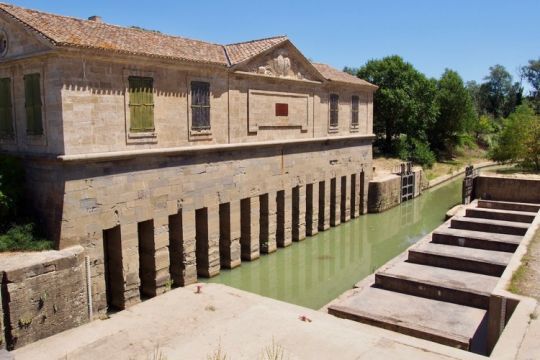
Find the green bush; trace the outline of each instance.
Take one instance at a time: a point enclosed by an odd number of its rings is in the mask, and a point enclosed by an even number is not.
[[[405,136],[401,136],[399,140],[398,145],[398,154],[401,159],[407,161],[411,161],[424,167],[431,168],[436,160],[436,156],[431,150],[428,143],[414,138],[409,138]]]
[[[41,237],[37,231],[35,225],[31,223],[23,225],[14,225],[5,233],[0,235],[0,252],[11,251],[39,251],[51,249],[54,247],[52,242]]]

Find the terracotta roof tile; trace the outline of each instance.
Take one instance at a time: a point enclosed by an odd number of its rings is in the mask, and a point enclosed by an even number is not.
[[[317,63],[313,63],[314,67],[329,81],[334,81],[346,83],[350,83],[372,87],[377,88],[377,86],[357,77],[342,71],[340,71],[326,64]]]
[[[287,36],[277,36],[274,37],[238,43],[233,44],[225,45],[225,49],[231,65],[234,65],[240,63],[277,45],[287,40]]]
[[[166,35],[156,32],[117,26],[99,22],[45,13],[6,4],[0,4],[0,9],[13,17],[34,31],[40,34],[55,45],[110,50],[126,53],[145,55],[199,62],[229,65],[222,45],[215,44],[179,37]]]

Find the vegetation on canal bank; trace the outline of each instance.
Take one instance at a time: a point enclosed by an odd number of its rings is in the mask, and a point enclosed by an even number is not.
[[[528,82],[532,89],[528,96],[524,95],[521,83],[514,80],[509,72],[501,65],[495,65],[489,68],[489,73],[482,83],[470,82],[465,83],[457,72],[447,69],[439,79],[429,78],[398,56],[394,55],[370,61],[358,68],[345,67],[345,71],[376,84],[381,88],[374,94],[374,132],[377,137],[374,152],[384,156],[396,157],[419,164],[426,168],[431,168],[438,162],[443,163],[455,161],[461,162],[459,154],[478,149],[485,151],[491,159],[500,162],[519,162],[522,167],[540,170],[540,160],[538,156],[540,148],[540,60],[532,60],[520,69],[522,79]]]
[[[39,229],[35,224],[24,205],[24,170],[19,161],[15,158],[1,155],[0,158],[0,252],[11,251],[32,251],[51,249],[53,246],[52,242],[45,239],[41,236]]]

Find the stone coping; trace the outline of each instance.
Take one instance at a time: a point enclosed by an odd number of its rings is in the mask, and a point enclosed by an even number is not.
[[[424,190],[434,187],[461,175],[465,173],[466,166],[452,172],[451,174],[443,175],[431,180],[429,180],[427,186],[423,188]],[[472,164],[474,167],[474,169],[480,169],[493,166],[499,166],[496,162],[489,161],[476,164]]]
[[[366,135],[351,135],[288,140],[280,140],[259,142],[255,142],[203,145],[188,146],[168,148],[161,148],[134,150],[105,152],[67,155],[60,155],[56,159],[66,162],[71,162],[101,160],[106,161],[145,156],[165,156],[186,154],[196,152],[209,152],[231,150],[238,150],[259,147],[269,147],[279,145],[290,145],[321,142],[332,142],[350,140],[372,140],[376,137],[373,133]]]

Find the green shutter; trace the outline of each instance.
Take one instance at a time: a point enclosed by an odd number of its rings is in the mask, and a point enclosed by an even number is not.
[[[149,131],[153,131],[154,127],[153,110],[154,106],[153,101],[153,78],[133,77],[129,77],[129,96],[130,118],[130,130],[134,132]]]
[[[11,89],[11,78],[4,78],[0,80],[0,136],[11,136],[14,134],[12,114]]]
[[[40,84],[40,74],[30,74],[24,76],[25,90],[25,105],[27,124],[27,133],[30,135],[43,135],[42,114],[41,89]]]

